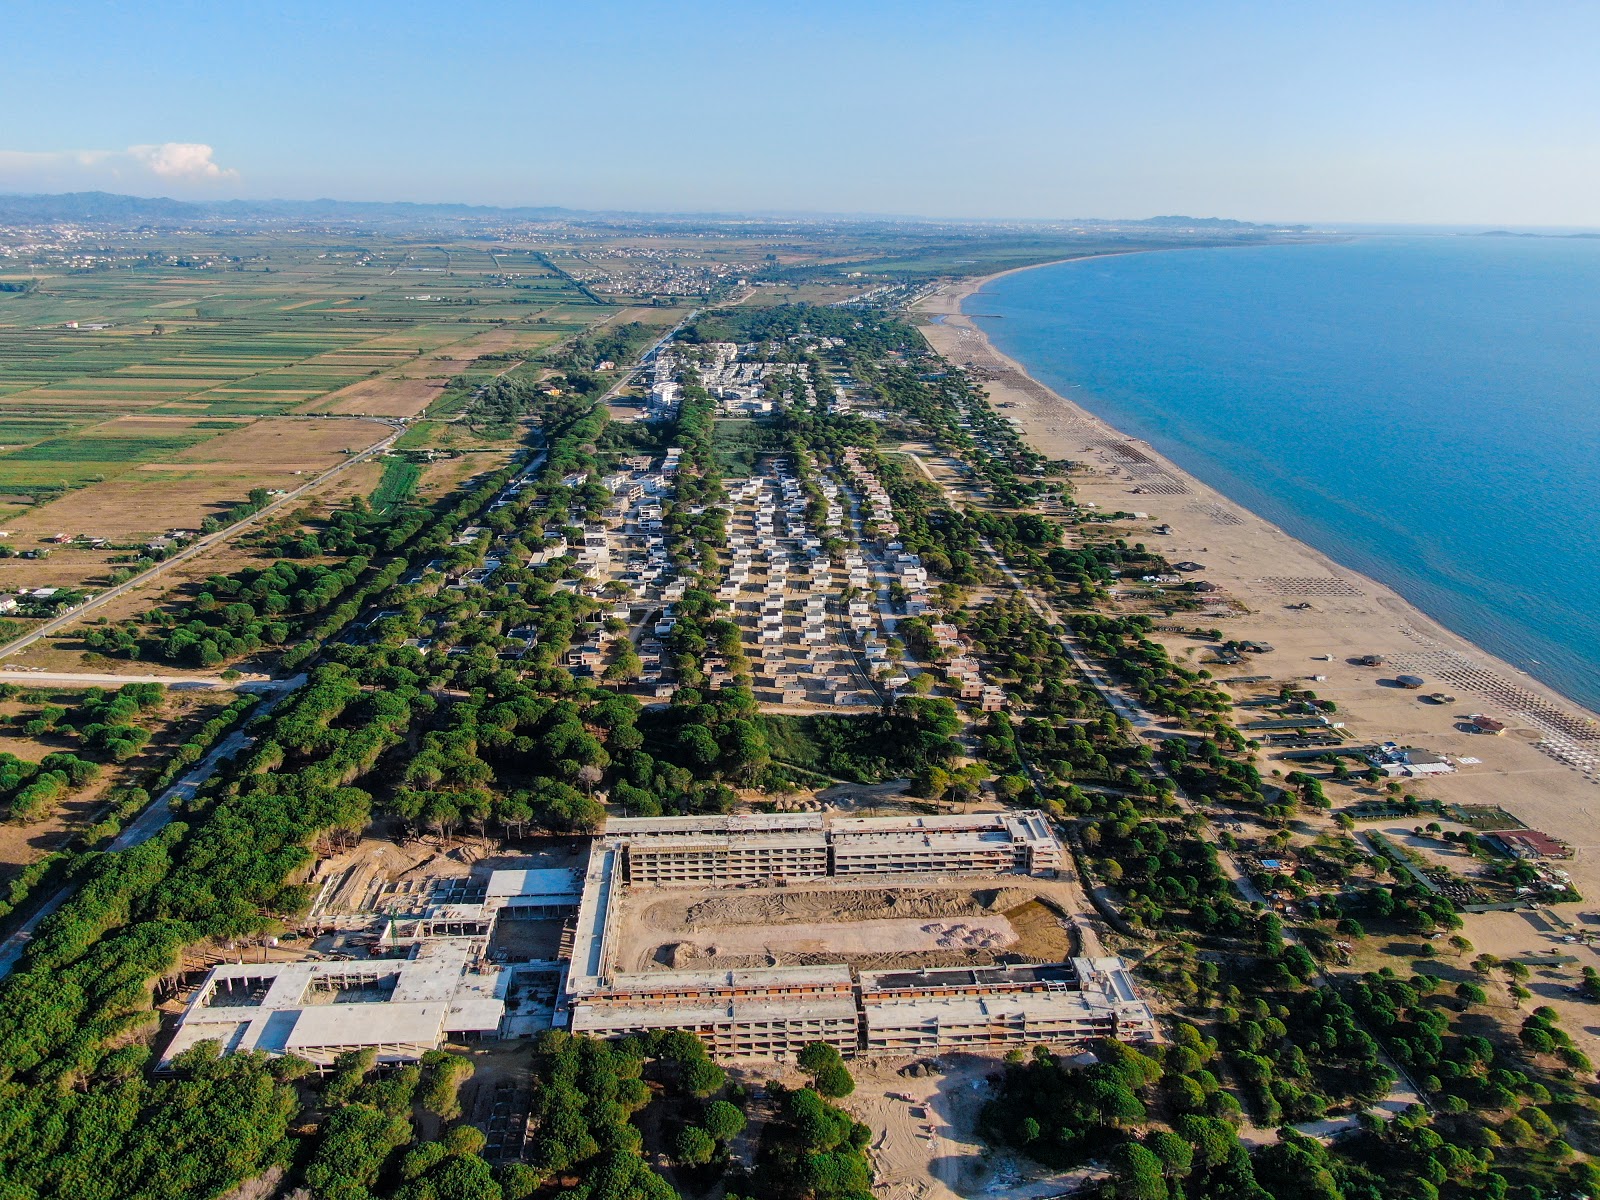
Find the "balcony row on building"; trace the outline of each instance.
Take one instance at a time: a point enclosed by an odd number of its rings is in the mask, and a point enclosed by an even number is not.
[[[970,814],[846,819],[823,814],[618,819],[608,823],[606,838],[619,847],[624,878],[631,886],[718,885],[844,877],[858,878],[915,874],[1019,874],[1052,877],[1063,863],[1063,850],[1044,813],[1028,810]]]
[[[857,984],[846,965],[700,972],[654,972],[615,975],[603,988],[573,999],[570,1012],[572,1032],[610,1038],[666,1029],[696,1032],[714,1054],[729,1057],[787,1057],[813,1042],[825,1041],[846,1054],[902,1055],[956,1051],[996,1051],[1029,1044],[1074,1044],[1105,1037],[1147,1042],[1157,1036],[1149,1004],[1139,999],[1119,958],[1080,958],[1057,964],[864,973]]]

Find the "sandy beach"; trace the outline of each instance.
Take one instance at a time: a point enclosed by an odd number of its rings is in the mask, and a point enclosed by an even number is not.
[[[1187,474],[1144,442],[1129,437],[1033,379],[1019,364],[997,351],[961,309],[962,302],[995,276],[949,285],[918,303],[929,342],[951,360],[981,373],[992,399],[1040,451],[1088,466],[1072,475],[1077,498],[1106,510],[1146,514],[1126,524],[1129,539],[1143,541],[1174,562],[1190,560],[1204,565],[1203,578],[1220,586],[1215,618],[1180,613],[1184,626],[1221,627],[1229,638],[1263,641],[1275,648],[1236,667],[1213,667],[1219,678],[1252,674],[1309,688],[1336,704],[1348,739],[1355,744],[1394,742],[1443,754],[1457,766],[1455,773],[1406,783],[1409,790],[1447,802],[1500,804],[1528,825],[1569,843],[1578,854],[1563,864],[1587,900],[1563,910],[1600,909],[1600,842],[1594,827],[1600,804],[1600,726],[1594,714],[1446,629],[1385,586],[1349,570]],[[1549,947],[1549,932],[1536,918],[1499,914],[1469,932],[1483,949],[1502,955]],[[1197,663],[1207,643],[1184,635],[1159,635],[1177,659]],[[1507,725],[1500,737],[1470,731],[1469,717],[1486,713]],[[1398,674],[1416,674],[1426,681],[1421,691],[1405,690],[1393,682]],[[1362,667],[1352,659],[1383,655],[1382,667]],[[1600,966],[1600,957],[1583,948],[1583,963]],[[1455,697],[1453,704],[1430,701],[1434,692]],[[1251,690],[1233,687],[1237,699]]]

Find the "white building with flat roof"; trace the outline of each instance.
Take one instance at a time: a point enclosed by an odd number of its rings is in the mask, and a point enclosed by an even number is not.
[[[869,1052],[913,1054],[934,1051],[999,1049],[1029,1043],[1072,1043],[1112,1036],[1124,1041],[1151,1041],[1157,1034],[1153,1011],[1137,994],[1122,961],[1116,958],[1074,958],[1067,963],[975,968],[936,968],[908,971],[862,972],[860,986],[863,1048]]]
[[[415,1062],[450,1036],[496,1036],[504,1013],[505,971],[481,961],[472,941],[457,939],[432,943],[412,958],[223,965],[214,969],[188,1003],[162,1059],[164,1063],[203,1041],[218,1041],[224,1053],[262,1051],[275,1055],[295,1055],[326,1069],[345,1051],[375,1047],[380,1063]]]

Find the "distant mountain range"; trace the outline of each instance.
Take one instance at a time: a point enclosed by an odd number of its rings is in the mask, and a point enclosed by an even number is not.
[[[404,202],[358,202],[324,199],[305,201],[269,200],[236,200],[209,202],[186,202],[163,197],[148,198],[95,191],[58,194],[0,194],[0,222],[60,221],[94,223],[162,223],[232,219],[266,219],[385,220],[432,219],[547,220],[578,216],[577,211],[556,207],[502,208],[461,204],[420,204]]]
[[[985,226],[995,222],[931,220],[927,218],[825,213],[682,213],[666,214],[586,211],[555,206],[513,207],[444,203],[319,200],[240,200],[191,202],[162,197],[141,197],[94,191],[57,194],[0,194],[0,225],[60,222],[120,225],[164,225],[220,221],[367,221],[390,222],[449,221],[476,222],[645,219],[672,221],[747,219],[753,216],[791,221],[865,221],[922,224]],[[1038,225],[1082,225],[1210,230],[1247,230],[1273,227],[1216,217],[1159,216],[1141,219],[1113,220],[1102,219],[1038,220]]]

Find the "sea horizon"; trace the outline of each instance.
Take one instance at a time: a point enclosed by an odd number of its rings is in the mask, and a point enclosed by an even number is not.
[[[1133,253],[1070,260],[991,278],[961,306],[998,348],[1048,386],[1130,436],[1142,439],[1192,475],[1338,563],[1388,586],[1441,624],[1592,711],[1600,711],[1600,607],[1584,601],[1585,575],[1600,554],[1600,366],[1590,349],[1600,328],[1600,243],[1593,239],[1437,235],[1350,237],[1322,242]]]

